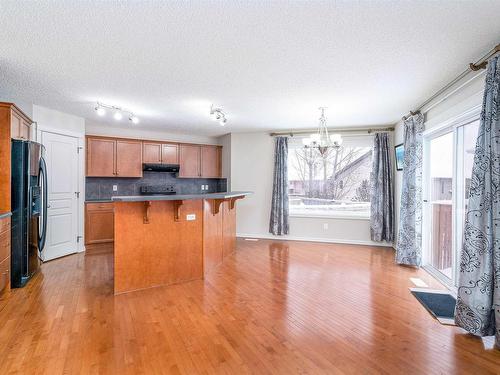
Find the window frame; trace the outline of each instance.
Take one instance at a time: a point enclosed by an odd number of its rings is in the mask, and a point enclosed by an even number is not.
[[[323,219],[346,220],[358,220],[369,221],[371,216],[371,201],[369,207],[366,211],[362,211],[360,214],[356,214],[351,211],[347,211],[344,215],[344,213],[338,211],[329,213],[313,212],[308,213],[298,212],[293,212],[293,206],[289,203],[288,207],[289,209],[289,217],[294,218],[318,218]],[[373,134],[345,134],[341,133],[343,138],[348,138],[363,137],[367,139],[373,139]],[[298,148],[297,143],[294,142],[291,146],[289,143],[289,157],[296,148]],[[289,158],[288,166],[289,170],[291,166],[291,162]],[[370,173],[368,173],[368,182],[370,179]],[[357,146],[360,147],[370,147],[368,146]],[[371,148],[373,151],[373,143]],[[303,137],[298,137],[299,140]]]

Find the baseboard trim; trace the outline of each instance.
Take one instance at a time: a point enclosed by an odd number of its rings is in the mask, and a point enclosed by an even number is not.
[[[313,242],[334,243],[341,244],[362,245],[366,246],[389,247],[393,247],[392,243],[380,243],[372,241],[360,240],[333,239],[329,238],[312,238],[308,237],[288,236],[276,236],[269,234],[259,234],[237,233],[236,236],[243,238],[253,238],[273,240],[284,241],[294,241]]]

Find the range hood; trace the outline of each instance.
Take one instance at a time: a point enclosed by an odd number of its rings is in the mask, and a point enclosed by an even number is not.
[[[169,164],[149,163],[144,163],[143,166],[143,171],[165,172],[174,173],[178,173],[180,168],[179,164]]]

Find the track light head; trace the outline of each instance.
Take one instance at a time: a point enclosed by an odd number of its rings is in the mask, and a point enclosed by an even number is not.
[[[95,108],[97,115],[102,117],[103,116],[106,114],[106,109],[99,105],[96,107]]]
[[[120,111],[116,110],[113,115],[113,118],[118,121],[119,121],[123,118],[123,114]]]
[[[211,115],[213,120],[216,121],[218,121],[221,126],[223,126],[226,124],[227,120],[225,115],[221,108],[214,108],[213,104],[212,103],[210,110],[210,115]]]

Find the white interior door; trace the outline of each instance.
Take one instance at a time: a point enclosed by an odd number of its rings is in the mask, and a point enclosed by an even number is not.
[[[46,261],[74,253],[78,251],[77,239],[78,233],[78,185],[78,139],[74,137],[47,132],[41,132],[41,142],[46,148],[46,158],[48,181],[48,205],[47,234],[45,247],[42,253],[42,259]]]

